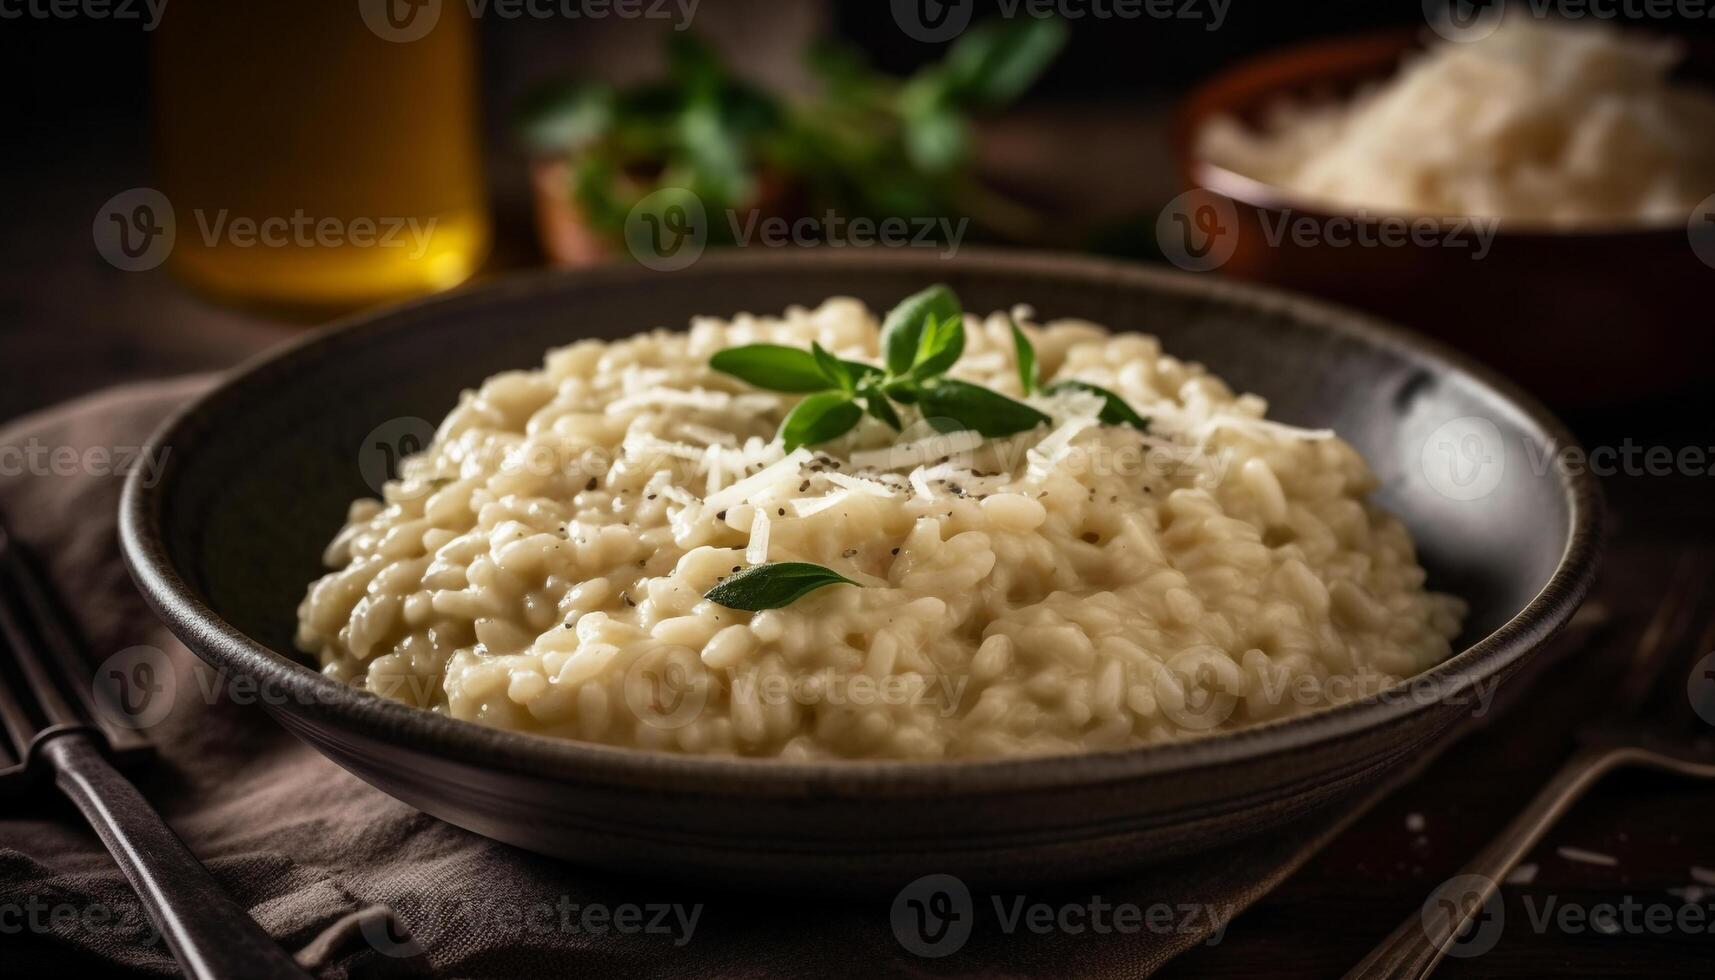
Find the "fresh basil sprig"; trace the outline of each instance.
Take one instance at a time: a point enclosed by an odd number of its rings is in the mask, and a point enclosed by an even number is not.
[[[831,585],[857,583],[823,566],[805,562],[782,562],[757,565],[728,577],[705,593],[704,598],[728,608],[750,611],[759,611],[787,606],[810,592]]]
[[[929,325],[950,319],[958,321],[962,332],[962,310],[956,297],[947,286],[937,284],[908,297],[890,311],[884,320],[880,342],[888,374],[895,377],[907,374],[918,360],[923,332]]]
[[[1051,421],[1049,416],[1029,405],[972,382],[943,377],[963,353],[965,342],[962,308],[950,289],[938,284],[907,298],[885,317],[881,340],[885,368],[837,358],[815,342],[808,351],[774,344],[755,344],[721,350],[710,359],[711,368],[765,389],[806,395],[783,420],[779,435],[787,451],[834,439],[852,430],[866,413],[899,431],[903,425],[891,402],[918,405],[922,416],[939,430],[973,430],[988,439],[1030,430]],[[826,567],[806,562],[763,563],[732,575],[704,593],[705,598],[729,608],[754,611],[785,607],[813,590],[836,584],[858,584]],[[1020,327],[1011,325],[1021,385],[1026,395],[1078,390],[1102,396],[1101,422],[1147,430],[1149,422],[1116,394],[1090,383],[1067,379],[1043,385],[1034,349]]]
[[[1103,397],[1104,405],[1098,416],[1101,422],[1110,425],[1128,425],[1147,433],[1150,420],[1141,415],[1118,395],[1092,383],[1067,378],[1043,386],[1040,379],[1040,370],[1033,346],[1017,324],[1013,322],[1011,329],[1015,349],[1017,368],[1022,388],[1027,395],[1039,392],[1052,395],[1067,391],[1081,391]]]
[[[753,344],[720,351],[711,358],[710,367],[764,389],[788,393],[806,393],[824,390],[839,381],[827,374],[821,361],[815,353],[798,348],[772,344]],[[849,371],[860,374],[881,373],[873,366],[856,362],[838,362]]]
[[[780,433],[786,452],[790,452],[801,446],[829,441],[851,430],[863,416],[863,409],[856,403],[850,391],[828,390],[809,395],[795,407],[783,422]]]
[[[943,378],[923,388],[920,394],[920,409],[924,417],[939,430],[950,431],[964,429],[974,430],[986,438],[1000,437],[1035,428],[1050,421],[1050,417],[1034,408],[981,386],[960,380]]]
[[[905,299],[886,316],[880,341],[886,367],[839,359],[815,343],[809,351],[772,344],[755,344],[722,350],[709,361],[713,369],[766,389],[807,395],[785,418],[779,432],[786,451],[834,439],[852,430],[866,414],[899,431],[904,426],[893,404],[920,404],[924,417],[943,427],[974,430],[987,437],[1010,435],[1048,423],[1049,417],[1036,409],[981,386],[943,376],[960,358],[966,345],[962,309],[956,296],[945,285],[935,285]]]

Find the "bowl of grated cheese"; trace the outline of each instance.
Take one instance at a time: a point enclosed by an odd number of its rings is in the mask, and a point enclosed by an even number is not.
[[[1450,40],[1425,29],[1324,40],[1260,57],[1216,76],[1190,95],[1176,120],[1175,147],[1183,184],[1195,193],[1175,203],[1188,217],[1162,216],[1162,245],[1175,261],[1187,246],[1174,235],[1214,236],[1220,259],[1197,266],[1335,299],[1397,320],[1477,355],[1557,405],[1591,406],[1705,380],[1715,353],[1715,338],[1696,325],[1697,300],[1715,275],[1715,58],[1706,44],[1669,40],[1603,25],[1571,25],[1513,14],[1479,40]]]

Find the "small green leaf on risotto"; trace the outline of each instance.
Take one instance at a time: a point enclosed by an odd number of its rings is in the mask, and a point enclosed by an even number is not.
[[[921,380],[937,376],[948,370],[963,353],[965,338],[962,315],[955,315],[945,319],[928,323],[923,331],[911,373],[913,377]]]
[[[1051,394],[1069,390],[1077,390],[1101,396],[1104,400],[1104,406],[1099,415],[1100,422],[1110,425],[1129,425],[1140,431],[1147,432],[1150,422],[1148,418],[1142,416],[1119,396],[1108,390],[1090,383],[1070,379],[1055,382],[1046,389]]]
[[[952,318],[962,318],[962,311],[958,299],[946,285],[937,284],[908,297],[890,311],[884,321],[880,343],[889,375],[903,375],[912,369],[916,359],[926,325]]]
[[[985,437],[1001,437],[1027,431],[1049,422],[1050,417],[1034,408],[981,386],[954,379],[942,379],[921,389],[921,409],[923,416],[939,429],[938,420],[950,420],[962,428],[973,430]]]
[[[856,376],[844,363],[831,354],[818,343],[812,341],[811,352],[819,371],[827,382],[821,387],[833,386],[847,392],[855,391]]]
[[[803,349],[773,344],[753,344],[721,350],[710,359],[710,368],[740,379],[757,387],[780,392],[801,393],[820,391],[829,387],[831,382],[824,374],[814,354]]]
[[[823,566],[804,562],[782,562],[758,565],[727,578],[706,592],[704,598],[728,608],[750,611],[759,611],[787,606],[810,592],[826,586],[841,584],[859,584]]]
[[[788,415],[782,424],[780,434],[786,452],[791,452],[802,446],[826,442],[850,431],[862,418],[863,410],[852,400],[852,396],[842,391],[823,391],[805,398]]]
[[[1017,368],[1023,392],[1026,396],[1034,394],[1040,387],[1039,370],[1033,346],[1017,323],[1009,321],[1015,349]]]
[[[863,405],[867,413],[897,431],[903,430],[903,423],[883,392],[870,385],[864,385],[859,388],[857,397]]]

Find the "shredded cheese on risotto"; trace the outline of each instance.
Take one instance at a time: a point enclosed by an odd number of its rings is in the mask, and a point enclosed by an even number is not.
[[[1333,434],[1266,421],[1262,399],[1237,395],[1202,367],[1163,355],[1155,339],[1070,320],[1038,325],[1017,309],[1046,379],[1077,379],[1112,390],[1151,422],[1147,431],[1100,423],[1101,400],[1080,392],[1025,397],[1016,373],[1008,316],[966,317],[967,353],[950,373],[1029,403],[1052,418],[1034,431],[987,441],[968,431],[940,433],[907,413],[902,434],[868,418],[839,440],[783,453],[775,431],[800,396],[760,392],[707,367],[713,353],[742,344],[821,345],[843,359],[878,360],[878,318],[855,300],[835,299],[778,317],[742,316],[610,342],[587,340],[550,352],[542,369],[501,374],[465,394],[424,451],[406,460],[380,500],[359,500],[325,554],[332,571],[311,586],[299,610],[298,642],[334,678],[460,719],[542,735],[675,752],[806,759],[933,759],[1079,752],[1136,746],[1226,730],[1338,703],[1385,688],[1448,657],[1464,611],[1460,600],[1428,591],[1405,527],[1366,500],[1376,481],[1357,451]],[[857,584],[822,587],[781,608],[745,613],[703,598],[723,578],[762,562],[816,562]]]

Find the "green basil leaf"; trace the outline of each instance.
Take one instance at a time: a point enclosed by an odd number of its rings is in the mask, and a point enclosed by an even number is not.
[[[864,406],[866,413],[897,431],[903,430],[903,424],[884,393],[872,387],[859,387],[858,397]]]
[[[967,30],[949,51],[943,63],[948,96],[964,104],[993,109],[1006,104],[1023,94],[1060,53],[1070,34],[1068,26],[1060,19],[1027,17],[985,22]]]
[[[1016,322],[1010,323],[1015,349],[1017,369],[1023,391],[1027,396],[1035,393],[1040,388],[1040,378],[1038,365],[1032,344]]]
[[[736,129],[714,101],[711,93],[689,105],[680,116],[677,127],[679,139],[691,170],[690,185],[714,201],[734,203],[744,200],[750,194],[753,178],[747,160],[744,134]]]
[[[940,375],[950,368],[962,354],[965,344],[965,336],[962,314],[939,322],[932,322],[925,326],[911,375],[921,381]]]
[[[962,428],[974,430],[985,437],[999,437],[1029,430],[1050,421],[1049,416],[1025,404],[978,385],[952,379],[943,378],[921,390],[921,412],[926,419],[950,419]]]
[[[825,442],[848,432],[861,420],[863,411],[852,399],[850,394],[840,391],[823,391],[806,397],[791,411],[783,422],[779,432],[788,453],[802,446]]]
[[[760,388],[789,393],[805,393],[826,390],[832,383],[823,373],[815,356],[810,352],[797,348],[772,344],[754,344],[721,350],[710,359],[710,368],[738,378]]]
[[[581,147],[609,133],[614,121],[615,99],[613,91],[604,85],[579,83],[559,83],[536,90],[526,98],[515,122],[523,140],[531,150],[540,153],[561,153]]]
[[[854,391],[856,382],[855,376],[845,363],[828,352],[818,343],[812,342],[811,352],[821,374],[834,386],[846,392]]]
[[[1069,390],[1083,391],[1103,397],[1105,402],[1099,417],[1102,422],[1109,425],[1130,425],[1140,431],[1147,432],[1150,422],[1148,418],[1142,416],[1120,397],[1112,392],[1090,383],[1070,379],[1055,382],[1046,389],[1049,395]]]
[[[931,103],[918,106],[908,105],[902,116],[902,137],[909,161],[925,174],[938,175],[951,173],[964,164],[970,154],[970,140],[965,119],[954,107],[943,103]]]
[[[758,565],[732,575],[706,592],[703,597],[727,608],[751,611],[783,608],[812,591],[831,585],[857,583],[823,566],[802,562],[783,562]]]
[[[884,375],[884,370],[874,365],[861,362],[841,359],[840,363],[849,371],[857,382],[861,383],[867,379],[878,379]]]
[[[884,322],[881,338],[881,344],[888,373],[892,375],[903,375],[912,369],[925,327],[930,323],[962,315],[958,299],[946,285],[937,284],[908,297],[890,311]]]
[[[883,385],[881,389],[892,400],[906,405],[915,404],[918,400],[918,387],[914,380],[906,379],[899,379]]]

